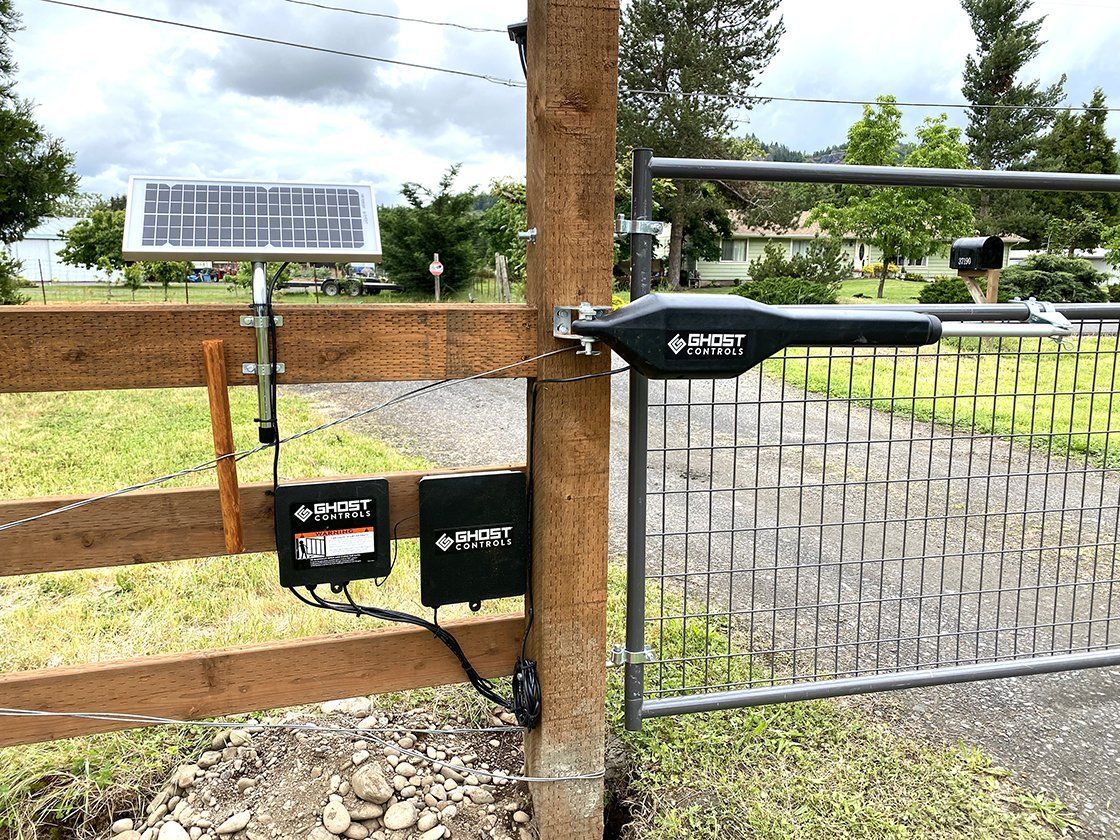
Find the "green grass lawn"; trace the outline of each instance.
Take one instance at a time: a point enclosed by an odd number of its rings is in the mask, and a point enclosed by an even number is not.
[[[46,286],[46,305],[82,303],[93,304],[149,303],[234,304],[251,302],[250,290],[225,283],[192,283],[186,287],[181,284],[169,287],[166,291],[161,287],[147,286],[136,291],[135,297],[126,287],[103,284],[85,286],[56,284]],[[276,302],[287,304],[380,304],[410,302],[431,302],[432,298],[403,292],[384,291],[376,295],[363,295],[355,297],[344,294],[332,297],[295,288],[278,291]],[[472,293],[478,302],[493,302],[497,300],[494,290],[486,283],[477,287],[465,288],[445,297],[446,302],[467,302]],[[28,306],[43,306],[43,292],[37,285],[20,290],[28,299]],[[523,299],[523,287],[515,285],[515,291],[520,290]]]
[[[764,371],[797,387],[842,398],[853,397],[864,405],[982,434],[1021,434],[1020,441],[1058,455],[1069,453],[1087,455],[1097,464],[1120,464],[1120,402],[1113,394],[1120,386],[1116,336],[1087,336],[1060,344],[1050,339],[988,339],[981,348],[977,339],[946,340],[931,347],[876,354],[870,350],[793,349],[764,363]]]
[[[838,303],[845,304],[874,303],[916,303],[920,292],[925,285],[923,281],[888,279],[884,287],[884,296],[880,299],[876,297],[879,280],[862,278],[843,281]]]
[[[892,837],[1051,838],[1067,819],[1060,803],[1021,791],[983,755],[967,747],[933,748],[902,738],[861,712],[838,703],[818,702],[648,722],[643,734],[622,736],[633,765],[632,786],[638,837],[666,840],[737,837],[874,838]],[[0,579],[0,670],[25,669],[351,630],[357,620],[302,607],[277,585],[274,555],[252,555]],[[5,497],[103,490],[211,457],[205,393],[199,390],[0,395],[0,486]],[[60,826],[103,820],[111,807],[134,801],[186,756],[195,758],[203,733],[170,728],[111,734],[0,750],[0,838],[70,837]],[[281,471],[288,478],[419,468],[423,464],[342,428],[286,446]],[[382,588],[366,593],[376,604],[420,611],[415,543],[404,542],[394,574]],[[481,707],[467,689],[460,687],[379,698],[385,709],[430,702],[457,713]],[[232,398],[237,444],[244,447],[254,441],[254,399],[250,389],[235,389]],[[690,625],[687,637],[670,625],[665,636],[689,651],[726,649],[726,637]],[[282,393],[280,417],[287,432],[321,420],[304,398]],[[621,571],[613,569],[610,584],[608,643],[622,638],[624,593]],[[262,480],[269,476],[269,459],[264,453],[239,465],[241,480]],[[609,710],[618,729],[621,693],[618,672],[611,674]],[[181,484],[208,484],[214,477],[197,474]],[[487,604],[488,610],[507,611],[513,603]]]

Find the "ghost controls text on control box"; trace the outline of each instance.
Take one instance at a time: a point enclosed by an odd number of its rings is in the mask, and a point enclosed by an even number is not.
[[[424,477],[419,484],[419,514],[421,566],[421,602],[434,609],[446,604],[465,603],[476,605],[484,600],[525,594],[529,541],[525,475],[520,472],[504,470],[493,472]]]
[[[287,484],[277,487],[275,499],[275,516],[278,559],[281,585],[287,587],[321,584],[344,584],[354,580],[388,576],[391,568],[388,482],[384,479],[364,479],[351,481]]]

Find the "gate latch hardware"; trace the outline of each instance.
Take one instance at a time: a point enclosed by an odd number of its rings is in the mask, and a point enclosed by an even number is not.
[[[614,233],[618,236],[623,236],[631,234],[646,234],[656,236],[660,234],[664,229],[666,223],[649,220],[641,220],[635,221],[627,219],[623,214],[619,214],[616,220]]]
[[[648,647],[641,651],[628,651],[621,645],[616,645],[612,648],[607,665],[610,667],[619,667],[631,664],[644,664],[654,662],[655,658],[652,649]]]
[[[262,365],[258,366],[258,363],[243,363],[242,368],[242,373],[248,375],[257,375],[259,368],[269,373],[284,374],[286,369],[285,364],[281,362],[274,366],[270,364]]]
[[[269,316],[240,315],[240,326],[250,328],[269,328]],[[272,320],[277,328],[283,326],[284,320],[282,315],[274,315]]]
[[[1055,340],[1060,341],[1062,337],[1070,335],[1072,331],[1072,324],[1052,303],[1040,302],[1033,299],[1022,301],[1027,305],[1029,312],[1029,323],[1050,325],[1060,334],[1055,336]]]
[[[590,356],[599,355],[598,351],[591,349],[595,339],[587,336],[575,334],[572,328],[573,321],[591,320],[611,312],[611,307],[596,307],[586,302],[582,302],[578,307],[560,306],[554,307],[554,329],[553,334],[555,338],[581,341],[583,348],[577,354]]]

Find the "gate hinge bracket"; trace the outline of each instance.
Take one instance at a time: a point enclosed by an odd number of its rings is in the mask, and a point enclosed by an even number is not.
[[[1052,303],[1036,301],[1032,298],[1022,302],[1028,306],[1029,314],[1028,323],[1050,325],[1058,334],[1053,337],[1060,343],[1062,338],[1072,333],[1072,324]]]
[[[654,662],[655,658],[652,649],[648,647],[641,651],[627,651],[623,645],[615,645],[612,649],[607,664],[610,667],[619,667],[631,664],[644,664]]]
[[[572,333],[573,320],[591,320],[611,312],[611,307],[596,307],[586,302],[582,302],[578,307],[568,306],[554,306],[554,323],[553,336],[558,339],[579,340],[583,346],[578,355],[586,355],[590,356],[599,355],[599,351],[593,349],[592,345],[596,339]]]
[[[269,316],[265,315],[241,315],[239,320],[240,326],[250,328],[269,328],[270,322]],[[283,326],[284,320],[282,315],[275,315],[271,318],[277,328]]]
[[[666,223],[649,220],[638,220],[636,221],[625,218],[624,214],[619,214],[616,219],[614,233],[618,236],[623,236],[633,234],[646,234],[656,236],[660,234],[664,229]]]

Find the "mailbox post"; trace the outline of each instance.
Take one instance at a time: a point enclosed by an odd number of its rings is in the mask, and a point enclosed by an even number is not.
[[[993,304],[998,302],[999,281],[1004,259],[1004,241],[997,236],[960,238],[951,246],[950,265],[964,281],[975,303],[980,304],[986,303]],[[981,287],[979,279],[985,279],[985,286]]]

